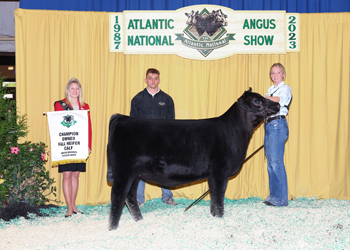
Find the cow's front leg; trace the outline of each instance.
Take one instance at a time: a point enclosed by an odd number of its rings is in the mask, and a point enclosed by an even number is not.
[[[129,191],[126,199],[126,203],[131,214],[133,219],[136,221],[142,220],[143,219],[137,200],[136,196],[138,184],[140,179],[139,177],[136,177],[134,180],[132,185]]]
[[[223,217],[224,213],[224,197],[227,185],[228,179],[223,179],[219,180],[211,178],[209,178],[208,181],[210,191],[211,201],[210,206],[210,210],[211,214],[215,217]]]

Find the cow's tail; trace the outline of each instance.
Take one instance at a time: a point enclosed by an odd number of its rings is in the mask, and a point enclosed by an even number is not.
[[[107,162],[108,166],[107,171],[107,180],[109,183],[113,183],[114,181],[112,168],[110,164],[109,163],[110,161],[108,159],[110,154],[109,150],[110,151],[108,144],[107,147]]]
[[[113,134],[115,126],[116,120],[116,116],[118,115],[114,115],[110,118],[109,127],[109,135],[107,147],[107,166],[108,164],[107,173],[107,180],[109,183],[113,183],[114,181],[112,168],[111,163],[113,162],[111,158],[111,138]]]

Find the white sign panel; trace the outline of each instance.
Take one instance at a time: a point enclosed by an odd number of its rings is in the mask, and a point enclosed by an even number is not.
[[[123,38],[124,33],[123,32],[124,29],[123,24],[123,14],[110,14],[109,18],[111,19],[109,20],[110,26],[110,51],[113,52],[123,52],[124,45]]]
[[[228,57],[234,54],[283,54],[287,52],[299,52],[299,14],[287,14],[283,11],[236,11],[222,6],[212,5],[195,5],[179,9],[175,11],[126,11],[122,13],[110,14],[110,52],[122,52],[126,54],[176,54],[182,57],[200,60],[213,60]]]
[[[71,163],[78,163],[85,162],[88,157],[88,116],[86,110],[78,111],[63,111],[47,112],[47,116],[48,120],[50,136],[51,146],[51,153],[52,165],[55,165]]]
[[[299,52],[300,50],[300,38],[299,33],[300,27],[299,18],[299,14],[293,14],[287,13],[286,16],[286,41],[287,49],[286,47],[287,52]]]

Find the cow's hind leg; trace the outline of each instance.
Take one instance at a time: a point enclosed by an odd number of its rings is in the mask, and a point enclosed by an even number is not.
[[[109,230],[113,230],[117,229],[122,212],[124,204],[126,197],[131,185],[131,181],[115,181],[112,187],[111,192],[111,202],[110,206],[109,223]]]
[[[210,190],[211,201],[210,206],[210,210],[211,214],[215,217],[223,217],[224,213],[224,197],[227,185],[228,180],[222,180],[208,179],[208,182]]]
[[[140,178],[138,177],[136,177],[133,182],[131,187],[129,191],[126,199],[126,203],[131,214],[133,219],[136,221],[142,220],[143,218],[140,209],[138,205],[136,196],[137,192],[137,189]]]

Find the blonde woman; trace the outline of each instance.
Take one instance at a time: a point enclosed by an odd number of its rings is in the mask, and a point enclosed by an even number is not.
[[[58,171],[63,174],[63,179],[62,183],[64,195],[67,205],[67,212],[65,215],[66,218],[72,216],[72,214],[82,213],[76,207],[75,203],[78,190],[79,182],[79,176],[80,172],[86,172],[86,163],[71,163],[58,166]],[[55,102],[54,106],[56,111],[69,110],[89,110],[89,105],[83,101],[83,93],[81,85],[77,78],[71,78],[66,85],[65,96],[63,100]],[[88,112],[88,121],[89,141],[88,139],[89,155],[91,152],[91,146],[92,136],[91,123],[90,112]]]
[[[289,130],[286,118],[292,97],[291,89],[284,81],[286,74],[284,66],[279,63],[274,63],[270,69],[270,77],[273,83],[265,97],[270,100],[279,103],[281,107],[279,113],[276,114],[265,119],[265,136],[264,140],[265,152],[267,158],[269,179],[270,194],[264,203],[269,206],[288,206],[288,189],[286,172],[284,162],[284,157],[285,143],[289,135]]]

